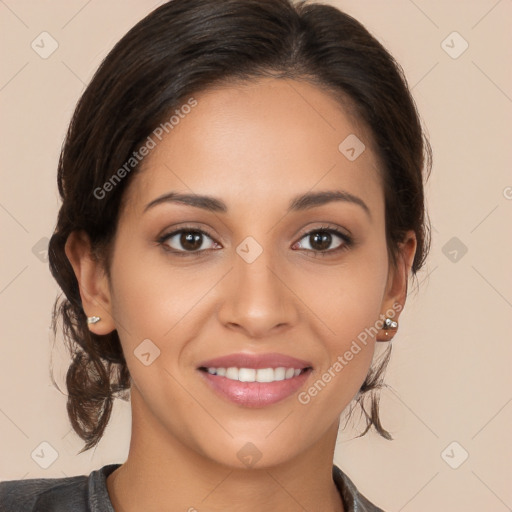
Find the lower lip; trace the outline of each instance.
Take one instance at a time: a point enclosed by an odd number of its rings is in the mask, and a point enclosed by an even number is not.
[[[268,383],[250,382],[242,382],[211,374],[202,370],[198,370],[213,390],[223,397],[241,406],[255,408],[262,407],[276,403],[287,398],[298,390],[308,378],[311,372],[310,368],[297,376],[292,378]]]

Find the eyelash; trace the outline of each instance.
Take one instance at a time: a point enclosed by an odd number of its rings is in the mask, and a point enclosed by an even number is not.
[[[315,258],[319,256],[323,257],[339,253],[349,249],[354,245],[354,240],[349,236],[330,226],[326,225],[312,230],[303,234],[299,240],[317,233],[327,233],[339,237],[343,242],[340,246],[334,249],[323,251],[308,249],[304,249],[307,251],[313,253]],[[169,246],[164,243],[179,233],[189,233],[191,232],[200,234],[214,240],[210,234],[199,228],[191,226],[184,226],[184,227],[169,233],[164,234],[157,239],[158,244],[162,246],[164,250],[172,254],[180,256],[198,256],[202,253],[206,253],[217,249],[207,249],[195,251],[179,251],[169,248]]]

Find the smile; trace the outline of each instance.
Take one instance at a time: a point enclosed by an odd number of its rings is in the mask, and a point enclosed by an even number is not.
[[[239,368],[235,367],[223,368],[222,367],[216,368],[211,367],[206,369],[209,374],[216,375],[232,380],[236,380],[242,382],[255,382],[266,383],[278,381],[287,380],[297,376],[301,373],[302,369],[280,367],[276,368],[264,368],[260,369],[248,368]]]
[[[238,368],[234,367],[222,368],[208,367],[210,368],[198,368],[199,372],[209,388],[222,399],[246,408],[261,408],[282,401],[298,392],[302,388],[312,372],[312,367],[299,369],[282,367],[257,369],[251,368]]]

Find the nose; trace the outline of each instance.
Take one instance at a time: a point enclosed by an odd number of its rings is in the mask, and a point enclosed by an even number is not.
[[[222,304],[218,311],[219,321],[229,329],[241,331],[249,338],[262,338],[291,328],[299,320],[298,300],[293,291],[293,285],[290,281],[290,274],[282,269],[283,265],[279,265],[269,251],[264,250],[255,261],[249,263],[237,254],[234,259],[234,267],[227,277],[222,288]]]

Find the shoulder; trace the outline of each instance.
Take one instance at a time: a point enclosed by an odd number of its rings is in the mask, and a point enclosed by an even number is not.
[[[383,510],[372,503],[363,495],[358,490],[355,485],[345,473],[340,468],[333,464],[333,478],[338,488],[347,512],[384,512]]]
[[[81,476],[62,478],[35,479],[4,481],[0,483],[0,500],[1,510],[5,510],[11,512],[32,512],[38,510],[44,510],[53,511],[55,507],[51,508],[51,505],[56,505],[61,503],[63,499],[71,497],[81,497],[84,504],[86,503],[86,498],[87,476]],[[44,505],[48,508],[40,508]]]
[[[97,503],[109,498],[104,483],[106,476],[118,465],[109,465],[93,472],[89,475],[83,475],[61,478],[43,478],[5,481],[0,482],[0,511],[5,512],[89,512],[91,499]]]

